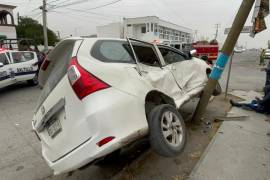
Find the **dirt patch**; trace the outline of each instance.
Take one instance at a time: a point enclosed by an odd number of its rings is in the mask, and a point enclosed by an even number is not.
[[[231,107],[228,99],[232,99],[237,100],[234,96],[230,96],[226,99],[224,99],[224,94],[215,98],[210,103],[207,109],[207,111],[203,119],[205,121],[200,125],[195,125],[189,121],[186,122],[187,130],[187,142],[186,146],[184,150],[178,157],[172,158],[168,158],[162,157],[153,152],[152,149],[149,149],[139,157],[124,168],[120,174],[113,178],[114,179],[128,180],[133,179],[139,180],[150,179],[161,180],[166,179],[179,180],[183,180],[187,179],[192,170],[200,158],[204,151],[207,146],[217,131],[221,123],[222,122],[214,122],[215,117],[220,116],[226,115],[226,112],[230,110]],[[191,102],[194,104],[184,108],[186,118],[190,116],[193,112],[196,106],[197,102]]]

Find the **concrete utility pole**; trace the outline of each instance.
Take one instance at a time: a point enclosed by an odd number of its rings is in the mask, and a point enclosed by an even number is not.
[[[42,11],[43,21],[43,27],[44,43],[44,50],[47,51],[48,49],[48,44],[47,29],[47,13],[46,4],[46,0],[43,0],[43,6],[41,7]]]
[[[220,25],[219,24],[215,24],[216,31],[215,36],[214,40],[215,39],[217,39],[218,35],[218,30]]]
[[[18,11],[17,13],[17,25],[19,25],[20,20],[20,16]]]
[[[223,46],[220,54],[217,60],[209,77],[209,79],[198,104],[194,114],[193,121],[197,124],[199,124],[208,104],[210,98],[217,84],[218,80],[219,80],[231,53],[232,53],[235,45],[242,30],[250,12],[255,0],[243,0],[241,5],[235,18],[233,24],[229,33]]]
[[[60,40],[61,39],[60,35],[60,31],[56,31],[57,33],[58,39]]]
[[[198,34],[198,30],[195,30],[194,37],[193,41],[196,42],[198,38],[197,39]]]

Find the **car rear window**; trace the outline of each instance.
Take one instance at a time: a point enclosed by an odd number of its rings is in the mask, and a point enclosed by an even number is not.
[[[95,58],[99,60],[104,62],[117,63],[135,63],[135,62],[132,56],[131,50],[127,42],[122,41],[110,40],[100,40],[96,42],[91,51],[91,55]]]
[[[76,40],[65,40],[59,44],[48,54],[47,59],[50,60],[50,64],[48,68],[46,73],[47,79],[40,96],[40,98],[38,102],[38,107],[40,106],[50,93],[60,81],[63,78],[67,71],[68,65],[72,57],[73,49],[76,42]]]
[[[18,63],[25,62],[31,60],[33,60],[35,56],[33,52],[11,52],[11,55],[14,63]]]

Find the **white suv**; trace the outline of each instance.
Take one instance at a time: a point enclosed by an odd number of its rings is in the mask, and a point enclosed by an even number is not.
[[[0,47],[0,88],[2,88],[18,82],[25,81],[27,81],[29,84],[34,85],[38,84],[37,73],[38,68],[37,63],[38,61],[37,56],[35,52],[27,51],[17,51],[1,49]]]
[[[185,123],[177,110],[183,104],[202,91],[207,81],[207,71],[211,68],[203,61],[196,58],[191,59],[181,52],[168,46],[161,46],[131,39],[71,38],[62,41],[58,44],[43,63],[39,75],[39,82],[43,87],[32,124],[35,131],[42,144],[42,153],[49,166],[54,170],[54,174],[68,172],[100,159],[113,152],[127,145],[137,139],[149,133],[151,145],[155,151],[164,156],[175,156],[183,149],[186,139]]]

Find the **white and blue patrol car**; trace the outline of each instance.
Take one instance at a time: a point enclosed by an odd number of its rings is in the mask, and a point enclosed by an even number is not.
[[[31,85],[36,85],[38,84],[37,75],[38,66],[37,64],[38,60],[37,55],[35,52],[29,51],[18,51],[2,49],[0,47],[0,88],[2,88],[18,82],[26,81]]]

